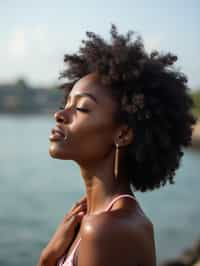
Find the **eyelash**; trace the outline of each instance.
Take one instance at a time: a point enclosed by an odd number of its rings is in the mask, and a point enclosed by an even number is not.
[[[88,112],[88,109],[80,108],[76,107],[76,110],[83,112]],[[60,110],[64,110],[64,107],[62,106],[59,107]]]

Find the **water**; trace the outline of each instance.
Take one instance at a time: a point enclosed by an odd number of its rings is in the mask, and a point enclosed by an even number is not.
[[[84,187],[83,182],[79,174],[79,169],[75,163],[71,161],[61,161],[51,158],[48,154],[49,141],[48,138],[51,128],[55,125],[53,119],[48,117],[36,116],[18,117],[0,116],[0,130],[1,134],[0,145],[0,266],[33,266],[37,265],[38,258],[41,251],[51,237],[65,213],[67,213],[72,204],[84,194]],[[144,211],[150,218],[154,225],[157,259],[159,261],[165,258],[170,258],[180,253],[183,249],[188,247],[192,242],[200,237],[200,232],[199,228],[200,220],[200,199],[199,194],[200,180],[199,176],[200,170],[200,153],[190,150],[185,150],[185,154],[181,162],[181,166],[176,173],[176,183],[151,192],[141,193],[137,192],[136,195]]]

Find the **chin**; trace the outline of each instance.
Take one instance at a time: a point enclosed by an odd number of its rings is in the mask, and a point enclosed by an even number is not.
[[[63,160],[67,160],[69,159],[64,151],[63,151],[57,147],[51,144],[51,145],[48,152],[49,152],[49,155],[53,158],[61,159]]]

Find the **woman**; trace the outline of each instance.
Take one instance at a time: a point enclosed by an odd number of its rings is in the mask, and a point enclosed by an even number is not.
[[[190,113],[193,102],[188,93],[187,81],[184,75],[172,67],[177,58],[171,54],[160,54],[156,51],[149,54],[144,50],[143,43],[140,37],[132,40],[133,33],[129,32],[125,35],[118,34],[116,27],[112,24],[111,33],[111,43],[107,42],[97,35],[91,32],[87,32],[88,39],[84,41],[79,53],[65,56],[66,69],[61,76],[69,80],[61,86],[66,92],[63,109],[55,113],[56,125],[51,134],[49,153],[54,158],[66,160],[74,160],[79,166],[85,184],[86,194],[80,201],[76,203],[64,218],[53,237],[42,252],[38,264],[40,266],[47,265],[105,266],[109,265],[122,266],[156,266],[156,255],[153,225],[150,219],[143,212],[133,192],[134,190],[145,192],[165,185],[168,180],[172,185],[175,172],[183,155],[182,147],[189,145],[191,141],[192,127],[197,119]]]

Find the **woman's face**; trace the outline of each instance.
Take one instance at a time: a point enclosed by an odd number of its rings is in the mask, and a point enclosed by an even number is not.
[[[116,105],[111,97],[105,87],[102,86],[96,74],[92,73],[82,78],[75,84],[70,93],[64,109],[55,113],[56,127],[52,130],[52,134],[50,137],[50,143],[49,154],[54,158],[64,159],[77,161],[79,163],[86,163],[103,159],[111,150],[115,146],[114,139],[117,126],[114,122],[113,117]],[[62,132],[63,134],[56,133],[56,128]],[[68,138],[64,140],[64,134]]]

